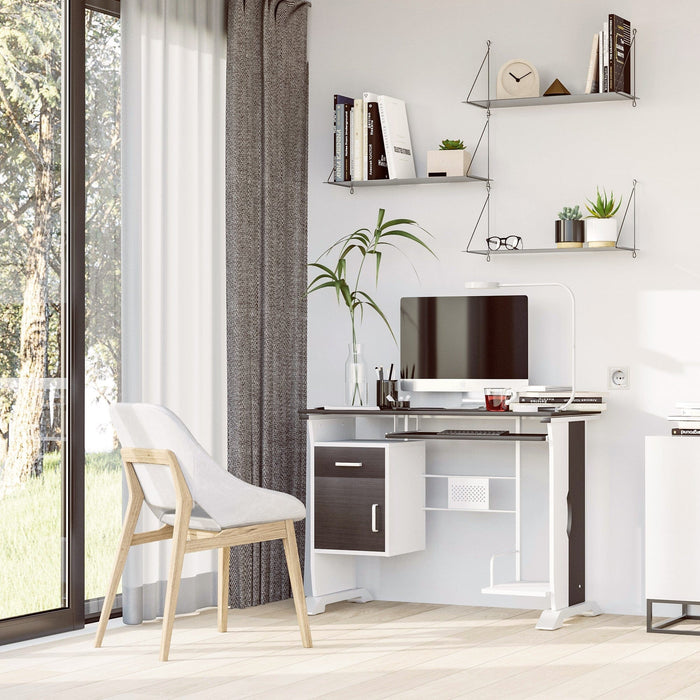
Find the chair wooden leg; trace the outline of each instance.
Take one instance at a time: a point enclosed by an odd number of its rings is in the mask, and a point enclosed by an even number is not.
[[[144,499],[143,493],[137,482],[135,488],[130,483],[130,495],[122,532],[111,578],[103,604],[95,640],[95,647],[101,646],[109,619],[119,583],[121,578]]]
[[[303,647],[308,648],[312,647],[312,641],[310,631],[302,578],[293,521],[291,520],[285,520],[287,536],[282,539],[283,543],[294,601],[298,624],[300,629]]]
[[[190,513],[182,514],[178,512],[173,532],[173,541],[169,574],[164,611],[160,653],[160,661],[168,661],[169,651],[177,601],[186,546]]]
[[[221,547],[218,551],[218,594],[217,615],[218,631],[222,633],[227,632],[229,585],[230,547]]]

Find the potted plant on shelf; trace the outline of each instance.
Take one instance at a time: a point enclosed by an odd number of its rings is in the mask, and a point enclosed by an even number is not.
[[[471,155],[466,149],[462,140],[454,140],[444,139],[440,145],[438,150],[432,150],[427,152],[427,177],[450,176],[466,176],[471,160]]]
[[[378,283],[381,260],[385,249],[392,248],[400,250],[396,244],[402,241],[418,244],[437,257],[428,245],[421,239],[420,234],[407,231],[402,227],[413,227],[426,234],[431,235],[411,219],[396,219],[384,221],[385,209],[379,209],[377,222],[373,230],[362,228],[341,238],[329,248],[314,262],[308,266],[321,272],[308,284],[307,295],[325,288],[334,289],[339,304],[344,305],[349,314],[351,338],[346,366],[345,398],[347,405],[355,406],[367,404],[368,388],[367,370],[362,354],[362,349],[357,338],[357,326],[362,319],[366,308],[373,310],[385,323],[395,343],[396,338],[386,316],[369,294],[360,288],[364,266],[368,258],[375,257],[375,287]],[[338,260],[332,268],[322,264],[318,260],[339,248]],[[351,272],[347,262],[352,259],[356,262],[356,271]]]
[[[617,203],[612,190],[609,198],[604,189],[602,195],[597,187],[597,196],[595,202],[588,200],[586,207],[590,214],[586,219],[586,242],[588,247],[615,247],[618,234],[617,221],[614,217],[621,205],[621,198]]]
[[[585,226],[580,209],[578,204],[573,207],[565,207],[559,212],[557,221],[555,221],[555,240],[557,248],[579,248],[583,246],[584,238]]]

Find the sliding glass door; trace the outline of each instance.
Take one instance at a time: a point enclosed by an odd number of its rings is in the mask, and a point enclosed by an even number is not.
[[[83,3],[70,0],[0,0],[0,543],[0,643],[80,626],[83,620],[83,390],[84,192]]]

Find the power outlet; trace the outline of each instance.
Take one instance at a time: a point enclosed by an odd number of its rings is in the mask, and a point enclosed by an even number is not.
[[[608,371],[608,385],[610,389],[629,389],[630,385],[629,372],[629,367],[610,367]]]

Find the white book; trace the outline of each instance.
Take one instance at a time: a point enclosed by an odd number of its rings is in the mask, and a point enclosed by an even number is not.
[[[355,112],[354,107],[351,106],[349,118],[349,157],[350,179],[352,181],[356,180],[355,171],[355,161],[354,124]]]
[[[378,101],[381,125],[387,160],[389,179],[412,179],[416,177],[416,173],[406,110],[405,101],[385,95],[378,95]]]
[[[365,130],[364,107],[364,100],[360,98],[354,100],[353,115],[353,130],[352,135],[353,139],[352,158],[352,164],[353,180],[362,180],[366,179],[366,173],[363,173],[363,150],[362,135]]]
[[[598,32],[593,37],[586,82],[585,93],[590,94],[598,91],[598,81],[597,77],[598,69],[598,61],[599,39]]]
[[[378,94],[371,92],[363,92],[363,120],[364,126],[362,136],[362,157],[363,179],[368,179],[368,119],[367,115],[369,102],[378,102]]]

